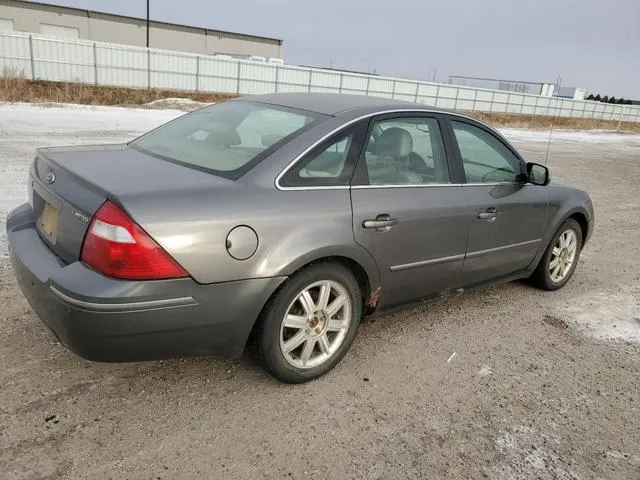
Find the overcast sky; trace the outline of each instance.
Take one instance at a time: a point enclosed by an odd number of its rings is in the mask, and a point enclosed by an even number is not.
[[[374,69],[380,74],[430,80],[437,68],[437,81],[446,82],[451,74],[554,83],[559,75],[563,86],[583,87],[597,93],[640,99],[640,0],[300,0],[151,0],[151,19],[280,38],[284,40],[284,58],[287,63],[333,67],[365,71]],[[48,0],[43,2],[140,17],[146,16],[146,0]]]

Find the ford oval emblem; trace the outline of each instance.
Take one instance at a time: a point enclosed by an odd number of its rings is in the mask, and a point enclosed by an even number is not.
[[[47,184],[51,184],[55,182],[56,177],[53,171],[49,171],[46,176],[45,179],[45,180]]]

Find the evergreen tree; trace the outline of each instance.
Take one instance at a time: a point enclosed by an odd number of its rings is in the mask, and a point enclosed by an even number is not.
[[[595,98],[593,94],[589,94],[586,98],[586,100],[595,100]]]
[[[594,101],[595,100],[599,102],[603,101],[602,100],[600,94],[598,94],[594,97]]]
[[[601,101],[605,103],[608,103],[609,101],[609,97],[606,95],[603,96]]]
[[[614,104],[618,102],[617,101],[615,97],[613,96],[610,98],[608,103]]]

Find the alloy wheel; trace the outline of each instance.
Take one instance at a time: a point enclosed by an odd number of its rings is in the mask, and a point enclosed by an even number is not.
[[[577,249],[577,235],[573,229],[568,229],[560,234],[553,249],[549,263],[549,273],[552,282],[559,283],[563,281],[572,269],[575,260]]]
[[[352,320],[352,302],[347,290],[341,283],[333,280],[324,280],[310,284],[301,291],[288,306],[280,327],[280,349],[286,361],[295,368],[306,369],[314,368],[327,362],[336,352],[342,344],[344,340]]]

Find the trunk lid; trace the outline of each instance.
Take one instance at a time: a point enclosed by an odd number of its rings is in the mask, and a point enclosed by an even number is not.
[[[107,198],[122,204],[124,199],[129,197],[149,195],[155,192],[172,192],[227,185],[234,182],[205,173],[158,159],[122,145],[108,145],[91,147],[62,147],[38,149],[29,174],[29,199],[34,212],[36,228],[52,250],[66,262],[70,263],[79,259],[84,238],[92,217]]]

